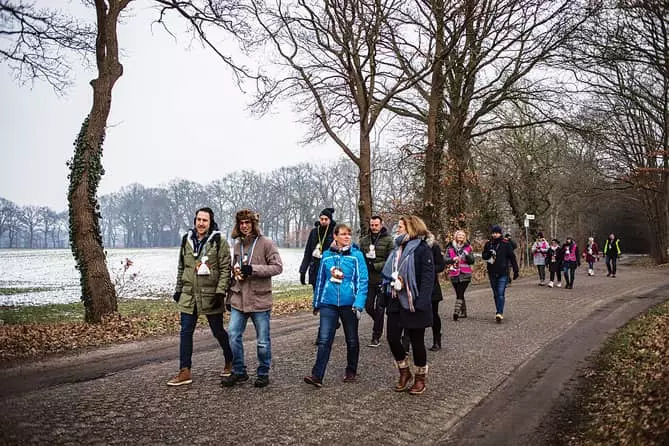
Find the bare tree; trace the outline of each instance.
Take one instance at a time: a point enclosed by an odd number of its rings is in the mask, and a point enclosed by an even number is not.
[[[33,3],[22,0],[0,0],[0,61],[8,65],[19,82],[32,82],[36,80],[44,81],[51,85],[57,93],[62,93],[72,83],[71,71],[74,60],[87,60],[95,51],[94,45],[96,34],[94,26],[54,10],[36,8]]]
[[[597,3],[596,14],[579,32],[579,39],[567,55],[577,78],[590,98],[585,107],[579,123],[587,142],[600,150],[599,162],[603,173],[609,177],[611,188],[633,188],[638,191],[651,236],[651,253],[658,263],[669,263],[669,25],[669,4],[659,1],[644,0],[640,1],[601,1]]]
[[[258,39],[266,40],[275,57],[276,83],[271,90],[262,91],[256,104],[257,110],[263,111],[279,98],[290,99],[311,130],[306,140],[312,141],[330,137],[358,168],[359,197],[358,206],[361,226],[366,227],[372,210],[371,170],[371,148],[370,135],[388,102],[392,97],[409,88],[428,72],[420,69],[408,76],[398,66],[392,40],[406,38],[411,32],[406,24],[396,20],[405,2],[397,0],[383,0],[372,2],[357,0],[297,0],[287,3],[281,1],[265,2],[251,0],[250,4],[256,21],[262,30]]]
[[[446,217],[456,226],[466,226],[471,216],[471,195],[477,186],[472,154],[472,142],[490,133],[519,124],[499,122],[494,111],[508,102],[522,102],[535,111],[534,115],[542,117],[535,123],[550,122],[549,105],[559,105],[557,99],[558,85],[542,71],[582,22],[584,15],[577,2],[565,0],[550,3],[533,0],[479,0],[445,1],[417,1],[421,13],[415,17],[430,38],[417,53],[430,60],[436,70],[429,82],[417,84],[414,94],[404,96],[393,102],[391,109],[402,116],[427,123],[428,141],[426,155],[424,199],[424,216],[434,225],[436,220]],[[444,196],[440,198],[436,189],[441,189]],[[406,68],[411,68],[412,64],[402,64]]]

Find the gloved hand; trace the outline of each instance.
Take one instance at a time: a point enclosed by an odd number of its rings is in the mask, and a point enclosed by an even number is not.
[[[519,278],[519,274],[518,272],[514,272],[513,275],[513,280],[517,280]]]
[[[173,295],[173,300],[176,302],[178,302],[180,298],[181,294],[181,292],[175,292]]]
[[[227,312],[231,312],[232,308],[230,303],[226,303],[225,306],[225,308]]]
[[[253,270],[251,265],[242,265],[241,268],[241,272],[244,277],[247,277],[251,275]]]
[[[352,308],[356,316],[357,320],[359,320],[361,319],[362,311],[363,311],[362,309],[357,307],[354,307]]]
[[[300,273],[300,281],[301,285],[306,285],[306,273]]]
[[[314,308],[313,311],[313,315],[315,316],[319,314],[319,308]]]

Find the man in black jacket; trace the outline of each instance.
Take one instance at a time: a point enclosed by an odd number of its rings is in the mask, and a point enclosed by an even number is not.
[[[496,309],[495,319],[499,324],[503,319],[503,315],[505,299],[505,290],[509,277],[509,264],[513,270],[513,280],[517,279],[519,274],[518,264],[513,250],[509,242],[502,237],[502,227],[495,225],[491,227],[492,238],[485,244],[482,254],[482,259],[488,263],[487,268],[489,279],[493,293]]]
[[[333,242],[333,231],[336,223],[333,219],[334,208],[324,208],[319,215],[319,221],[315,222],[315,226],[310,232],[304,252],[303,260],[299,269],[300,275],[300,283],[306,286],[306,273],[309,272],[308,283],[315,287],[316,280],[321,257],[323,252],[328,249]]]
[[[308,283],[315,288],[321,258],[323,252],[330,248],[334,240],[333,233],[336,223],[333,219],[334,208],[324,208],[319,215],[319,221],[315,222],[314,227],[310,232],[305,248],[302,262],[299,269],[300,275],[300,282],[303,286],[307,284],[306,275],[308,271]],[[318,335],[314,344],[318,346]],[[338,320],[337,328],[341,327]]]

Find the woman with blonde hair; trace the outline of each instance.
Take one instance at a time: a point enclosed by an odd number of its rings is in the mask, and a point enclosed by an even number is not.
[[[453,320],[456,321],[460,318],[467,318],[467,313],[465,297],[465,292],[472,278],[472,266],[475,260],[470,243],[467,239],[466,232],[462,230],[458,230],[454,233],[453,240],[447,245],[445,259],[448,269],[448,276],[452,284],[456,294],[456,298],[453,316]]]
[[[429,235],[424,221],[415,215],[401,217],[398,226],[394,249],[385,263],[382,274],[387,284],[388,295],[387,314],[387,338],[390,348],[399,370],[399,379],[394,391],[401,392],[409,388],[409,393],[416,395],[424,393],[426,389],[426,378],[428,370],[426,349],[424,342],[425,329],[432,325],[432,294],[435,277],[435,271],[432,251],[424,239]],[[401,337],[403,332],[409,337],[415,367],[415,378],[412,386],[409,358],[402,344]]]

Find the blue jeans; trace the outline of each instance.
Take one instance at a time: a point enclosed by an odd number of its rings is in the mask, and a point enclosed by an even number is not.
[[[566,282],[568,286],[572,287],[574,283],[575,273],[577,266],[576,264],[567,264],[562,267],[564,277]]]
[[[489,273],[489,279],[491,287],[493,291],[493,295],[496,309],[496,313],[503,314],[504,310],[505,300],[505,291],[509,277],[508,275],[497,276]]]
[[[193,338],[193,334],[197,323],[198,317],[197,308],[195,308],[193,315],[181,312],[180,349],[180,368],[191,368],[192,364]],[[232,362],[233,358],[233,354],[229,342],[228,334],[225,330],[223,324],[223,314],[214,314],[212,315],[207,315],[208,322],[213,335],[218,341],[223,351],[226,363]]]
[[[320,326],[318,336],[318,347],[316,361],[312,369],[312,376],[316,377],[322,380],[329,360],[338,320],[341,319],[347,346],[347,362],[346,373],[356,374],[359,356],[358,320],[351,306],[340,307],[333,305],[324,305],[319,308],[320,320]]]
[[[268,376],[271,363],[270,317],[271,311],[244,313],[234,308],[232,308],[229,326],[230,336],[230,342],[233,354],[233,373],[239,375],[246,373],[246,368],[244,360],[244,349],[242,338],[244,332],[249,318],[251,318],[256,331],[257,357],[258,361],[257,376]]]
[[[617,257],[612,257],[607,255],[606,258],[606,263],[608,274],[612,274],[614,275],[616,274],[617,264]]]

